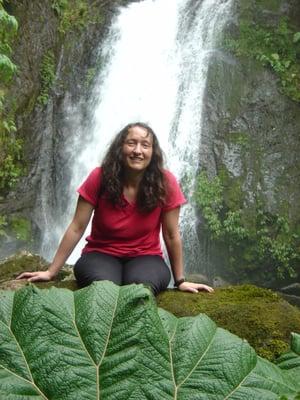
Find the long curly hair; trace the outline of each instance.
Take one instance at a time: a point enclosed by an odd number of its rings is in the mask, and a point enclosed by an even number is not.
[[[152,144],[153,150],[151,160],[144,173],[138,189],[137,200],[137,206],[140,211],[145,212],[149,212],[158,206],[163,206],[166,196],[166,184],[163,171],[163,154],[156,136],[154,132],[147,124],[140,122],[135,122],[127,125],[116,135],[107,152],[102,163],[102,175],[100,195],[105,195],[111,202],[115,206],[124,206],[124,200],[122,196],[124,183],[124,178],[123,145],[131,128],[138,127],[145,129],[152,138]]]

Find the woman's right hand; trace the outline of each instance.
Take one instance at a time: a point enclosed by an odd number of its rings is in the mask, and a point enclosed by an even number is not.
[[[21,273],[16,279],[25,279],[30,282],[41,281],[50,281],[54,278],[53,274],[51,274],[49,270],[44,271],[26,272]]]

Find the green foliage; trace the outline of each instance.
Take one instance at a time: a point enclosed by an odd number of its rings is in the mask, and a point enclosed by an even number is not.
[[[98,70],[94,67],[90,68],[87,71],[85,83],[85,85],[88,89],[90,87],[96,75],[97,71]]]
[[[42,105],[46,105],[48,103],[49,97],[49,92],[54,82],[55,78],[55,59],[53,51],[48,51],[44,56],[41,65],[40,71],[41,87],[40,94],[37,99],[37,102]]]
[[[250,57],[255,59],[265,66],[271,68],[280,80],[283,93],[295,101],[300,102],[300,32],[295,32],[288,22],[287,18],[282,18],[278,27],[254,24],[242,19],[240,23],[240,32],[238,38],[231,38],[226,40],[226,46],[238,56]]]
[[[23,217],[15,216],[9,218],[5,215],[0,215],[0,236],[4,237],[13,236],[17,239],[28,243],[31,239],[31,224],[29,220]]]
[[[299,244],[299,237],[292,229],[287,217],[278,214],[273,215],[263,210],[262,205],[258,200],[253,208],[244,207],[240,200],[243,198],[241,188],[239,188],[239,193],[233,202],[232,196],[225,202],[226,192],[220,176],[215,177],[209,181],[206,172],[201,172],[198,178],[198,183],[195,195],[195,201],[201,210],[205,220],[205,225],[212,238],[227,244],[229,252],[229,259],[232,271],[238,274],[240,279],[244,278],[241,269],[243,265],[245,275],[255,271],[257,278],[269,279],[275,274],[279,279],[283,279],[287,276],[295,278],[295,268],[300,259]]]
[[[17,69],[16,65],[11,61],[10,57],[12,52],[11,45],[13,39],[16,34],[18,26],[16,19],[5,11],[0,0],[0,191],[5,193],[16,184],[17,181],[22,172],[21,166],[22,148],[22,141],[16,138],[16,129],[13,112],[8,113],[5,107],[6,94],[8,89],[8,85]]]
[[[10,15],[3,9],[2,2],[0,2],[0,83],[1,87],[4,84],[9,82],[16,71],[16,67],[14,63],[9,58],[12,52],[11,46],[11,42],[16,34],[17,33],[18,25],[16,19]]]
[[[200,207],[205,218],[206,223],[211,233],[213,238],[218,238],[222,236],[222,224],[219,216],[221,211],[223,207],[223,189],[221,183],[220,178],[216,176],[216,177],[209,181],[206,172],[201,172],[198,177],[197,188],[195,195],[195,200],[198,206]]]
[[[60,33],[64,35],[69,31],[74,30],[80,30],[84,28],[88,23],[91,16],[88,11],[89,11],[89,6],[87,0],[52,0],[52,7],[55,12],[59,18],[59,29]]]
[[[12,230],[18,240],[23,240],[21,241],[27,242],[31,240],[31,224],[29,220],[25,218],[21,217],[13,217],[10,224]]]
[[[14,187],[22,173],[21,161],[22,159],[22,140],[16,138],[14,134],[10,134],[15,131],[15,125],[11,122],[8,130],[3,129],[2,133],[0,127],[0,142],[1,146],[0,153],[0,191],[5,192]],[[8,121],[4,121],[3,126],[10,122]]]
[[[116,399],[175,399],[180,400],[201,398],[222,399],[234,398],[242,400],[257,399],[276,399],[280,396],[295,396],[300,384],[277,366],[257,356],[247,342],[219,327],[204,314],[178,319],[166,311],[157,308],[150,292],[141,285],[116,286],[111,282],[97,282],[84,289],[74,292],[62,289],[40,290],[31,285],[17,292],[3,291],[0,295],[0,319],[2,327],[0,333],[0,392],[3,398],[14,396],[20,398],[26,393],[26,399]]]
[[[0,237],[6,236],[6,231],[5,229],[7,225],[7,220],[6,216],[0,215]]]

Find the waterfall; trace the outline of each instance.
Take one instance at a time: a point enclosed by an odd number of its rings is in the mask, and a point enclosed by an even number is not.
[[[205,0],[198,2],[187,0],[144,0],[119,9],[119,14],[113,22],[106,40],[101,46],[100,57],[106,63],[97,79],[93,94],[93,116],[90,130],[85,139],[75,147],[81,149],[72,168],[73,175],[69,187],[68,198],[76,200],[75,190],[91,169],[98,165],[111,140],[119,130],[129,122],[140,121],[148,123],[155,131],[166,156],[166,167],[174,173],[181,182],[189,203],[182,208],[180,224],[183,237],[186,271],[195,271],[195,265],[201,258],[197,235],[197,218],[193,205],[193,193],[195,178],[200,162],[199,158],[201,141],[201,132],[205,129],[202,112],[206,83],[206,78],[210,56],[216,50],[220,35],[230,15],[232,0]],[[69,201],[70,206],[69,211],[64,213],[66,217],[56,222],[56,231],[50,233],[46,225],[41,253],[48,259],[52,257],[59,239],[66,227],[66,219],[70,219],[74,209],[74,202]],[[68,261],[73,264],[85,242],[81,241]],[[69,103],[64,112],[72,114],[80,112],[74,110],[75,106]]]

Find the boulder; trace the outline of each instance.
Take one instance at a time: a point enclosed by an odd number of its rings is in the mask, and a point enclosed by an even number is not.
[[[179,317],[196,315],[204,312],[220,326],[245,339],[253,346],[259,355],[270,360],[277,358],[280,354],[289,349],[290,332],[299,332],[300,322],[300,309],[291,305],[279,294],[271,290],[261,288],[251,285],[241,285],[237,286],[229,286],[216,288],[214,294],[203,292],[197,294],[185,293],[171,289],[160,294],[157,298],[158,306],[165,309]],[[10,257],[0,264],[0,290],[16,290],[30,283],[24,280],[14,279],[23,271],[47,270],[48,264],[42,257],[27,252],[23,252],[13,257]],[[54,281],[35,283],[41,288],[47,288],[54,286],[74,290],[78,288],[74,279],[72,267],[65,265]]]

